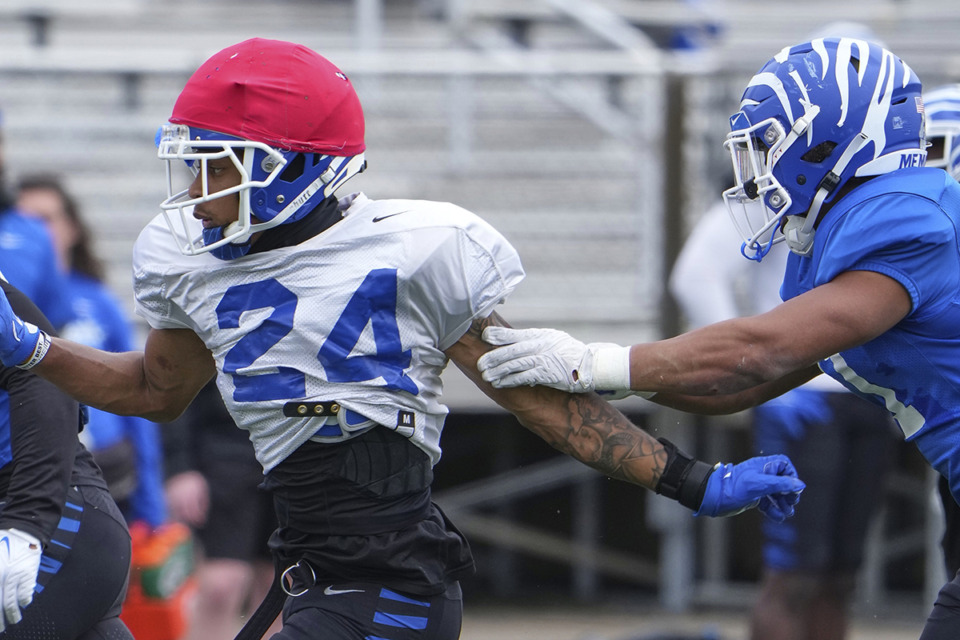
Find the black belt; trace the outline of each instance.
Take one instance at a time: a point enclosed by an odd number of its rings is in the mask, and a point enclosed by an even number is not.
[[[273,582],[263,600],[235,637],[235,640],[260,640],[282,611],[283,604],[288,596],[298,597],[314,586],[316,582],[315,572],[310,564],[302,560],[281,571],[279,564],[275,556],[274,563],[275,569]]]
[[[283,584],[280,570],[275,561],[274,579],[263,600],[235,637],[235,640],[260,640],[282,611],[283,605],[287,597]]]
[[[328,401],[324,402],[288,402],[283,405],[283,415],[287,417],[330,417],[338,415],[342,405],[335,401]]]

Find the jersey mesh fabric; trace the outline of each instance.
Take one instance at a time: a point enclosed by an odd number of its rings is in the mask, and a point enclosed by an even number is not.
[[[813,255],[807,258],[790,255],[782,294],[786,300],[827,282],[846,270],[867,270],[881,273],[900,282],[910,295],[913,307],[905,318],[878,338],[820,362],[824,371],[868,399],[886,406],[896,419],[907,440],[912,440],[935,469],[949,478],[953,495],[960,497],[960,449],[954,448],[960,417],[960,358],[955,357],[960,341],[960,255],[957,251],[960,203],[960,186],[941,170],[920,168],[900,170],[875,178],[851,192],[824,219],[816,233]]]
[[[290,400],[337,401],[341,406],[391,429],[407,423],[415,427],[411,440],[438,462],[440,433],[447,410],[439,401],[446,349],[464,334],[473,318],[485,316],[514,289],[524,276],[517,253],[504,238],[476,216],[451,204],[415,201],[373,201],[359,194],[348,199],[343,221],[305,242],[223,263],[207,255],[187,257],[177,251],[161,218],[155,219],[142,233],[134,249],[136,309],[154,328],[189,328],[198,333],[219,364],[217,384],[237,425],[249,431],[260,462],[267,472],[316,433],[321,424],[313,418],[284,418],[281,407]],[[330,442],[349,438],[349,431]]]

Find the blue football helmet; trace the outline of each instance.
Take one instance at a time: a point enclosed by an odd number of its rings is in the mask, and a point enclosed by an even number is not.
[[[807,256],[812,249],[814,232],[824,205],[832,203],[850,178],[880,175],[904,167],[923,166],[926,152],[920,78],[900,58],[876,44],[853,38],[821,38],[781,50],[751,79],[741,99],[740,110],[730,118],[731,130],[724,144],[732,156],[736,185],[722,193],[734,222],[745,241],[741,252],[750,259],[761,260],[775,243],[786,241],[793,252]]]
[[[162,126],[158,136],[159,157],[167,161],[167,198],[159,205],[184,255],[212,252],[216,257],[227,260],[243,256],[250,250],[249,239],[253,233],[301,219],[321,201],[331,195],[345,181],[363,169],[365,162],[363,153],[352,156],[337,156],[325,154],[297,152],[275,148],[267,144],[194,127],[170,124]],[[182,234],[194,205],[239,192],[240,210],[238,220],[225,227],[203,229],[202,238],[189,238]],[[242,174],[241,184],[226,190],[211,193],[206,184],[206,163],[210,160],[228,157]],[[194,176],[202,177],[202,194],[192,199],[185,189],[175,188],[174,160],[184,161]],[[175,223],[171,216],[175,211],[180,219]]]
[[[949,84],[924,93],[924,101],[926,117],[926,135],[928,143],[926,166],[943,168],[956,179],[960,179],[960,84]]]
[[[359,99],[348,77],[324,57],[302,45],[284,41],[253,38],[214,53],[190,78],[178,97],[168,123],[158,131],[158,157],[167,162],[167,197],[159,206],[180,250],[188,256],[208,252],[224,260],[239,258],[249,252],[252,234],[304,218],[348,179],[365,168],[364,118]],[[223,227],[206,229],[197,237],[190,237],[188,221],[196,204],[237,193],[239,203],[237,220]],[[229,158],[241,175],[241,183],[214,193],[208,189],[206,162],[220,158]],[[194,174],[201,177],[200,194],[191,196],[188,188],[178,189],[173,184],[182,160]]]

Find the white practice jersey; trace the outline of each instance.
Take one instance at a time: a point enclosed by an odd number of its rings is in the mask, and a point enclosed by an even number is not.
[[[456,343],[476,318],[486,317],[522,280],[524,273],[517,252],[497,231],[472,213],[449,203],[405,200],[372,201],[360,193],[341,200],[344,219],[304,243],[224,261],[207,254],[181,255],[161,214],[141,232],[134,249],[134,284],[137,312],[156,329],[188,328],[200,337],[216,358],[219,389],[236,424],[247,431],[266,473],[307,440],[338,442],[379,424],[405,434],[436,463],[440,457],[440,436],[447,409],[441,402],[441,374],[448,361],[443,351]],[[342,408],[335,417],[286,417],[284,405],[299,402],[337,402]],[[191,232],[200,235],[201,223],[191,219]]]

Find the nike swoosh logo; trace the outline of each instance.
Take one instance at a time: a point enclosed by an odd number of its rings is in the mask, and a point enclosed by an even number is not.
[[[372,222],[376,223],[400,214],[408,212],[408,210],[393,213],[381,216],[373,217]]]
[[[365,590],[351,589],[346,589],[342,590],[334,589],[330,586],[324,588],[323,594],[328,596],[345,594],[350,593],[363,593]]]

